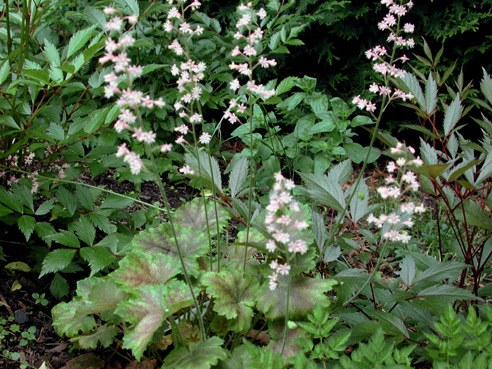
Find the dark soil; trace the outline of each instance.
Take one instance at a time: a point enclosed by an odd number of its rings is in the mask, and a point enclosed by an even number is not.
[[[117,346],[104,350],[96,350],[91,352],[74,350],[67,338],[58,337],[51,324],[51,308],[59,302],[49,294],[50,278],[38,278],[38,273],[15,270],[8,270],[3,267],[11,262],[23,262],[30,266],[34,262],[28,258],[28,248],[24,238],[16,226],[10,226],[0,223],[0,246],[5,255],[0,254],[0,324],[0,369],[34,368],[38,369],[44,362],[49,369],[153,369],[157,367],[157,361],[143,361],[139,363],[131,360],[131,356]],[[89,183],[120,193],[138,193],[141,200],[151,203],[163,201],[157,185],[150,183],[143,183],[139,189],[129,182],[120,183],[109,176],[101,176]],[[171,208],[176,208],[184,202],[196,196],[194,190],[184,184],[180,184],[164,189]],[[44,306],[32,297],[33,293],[45,294],[48,304]],[[22,333],[26,334],[30,328],[36,331],[25,345],[21,345]],[[67,281],[74,287],[78,275],[68,274],[64,277],[75,279]],[[13,352],[17,357],[15,361],[8,358]]]

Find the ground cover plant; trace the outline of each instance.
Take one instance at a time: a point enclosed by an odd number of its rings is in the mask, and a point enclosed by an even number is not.
[[[317,77],[281,74],[286,55],[302,46],[308,1],[260,1],[235,4],[227,16],[201,1],[131,2],[4,2],[0,74],[1,93],[0,142],[0,220],[7,230],[0,249],[10,281],[5,290],[18,291],[30,282],[20,275],[33,271],[45,282],[45,289],[30,293],[30,299],[41,306],[50,305],[53,329],[74,350],[112,350],[127,357],[127,367],[176,368],[491,368],[491,294],[492,222],[490,193],[492,180],[492,79],[485,65],[476,88],[449,60],[442,62],[444,47],[434,54],[426,40],[419,41],[411,14],[422,12],[412,1],[383,0],[375,4],[382,19],[374,25],[384,41],[363,53],[367,90],[352,91],[350,99],[319,89]],[[39,333],[0,293],[0,303],[6,310],[0,321],[2,362],[23,367],[51,367],[50,361],[28,363],[16,347],[28,347]],[[350,1],[324,1],[312,18],[344,8]],[[405,123],[396,129],[384,118],[389,111],[405,111]],[[488,17],[476,13],[473,18],[477,22]],[[172,187],[186,190],[177,197]],[[102,367],[104,363],[83,364]]]

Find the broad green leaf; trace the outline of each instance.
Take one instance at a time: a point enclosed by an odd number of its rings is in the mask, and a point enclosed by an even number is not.
[[[231,172],[229,178],[229,186],[231,193],[231,197],[234,198],[243,190],[245,182],[248,177],[249,169],[249,162],[247,157],[241,157],[231,163],[232,167]]]
[[[91,269],[91,273],[90,276],[92,276],[110,265],[117,259],[107,248],[103,247],[83,247],[80,251],[81,257],[88,262]]]
[[[232,321],[232,330],[236,332],[244,332],[250,328],[253,316],[253,308],[255,304],[255,297],[258,293],[258,284],[256,280],[245,275],[238,270],[226,271],[218,273],[210,272],[205,275],[202,280],[207,289],[207,293],[211,295],[214,299],[213,306],[214,311]]]
[[[90,221],[94,224],[94,226],[107,234],[116,233],[117,229],[116,225],[112,223],[108,216],[100,211],[96,212],[93,212],[88,215]]]
[[[205,255],[209,250],[209,239],[206,233],[199,229],[187,227],[183,227],[178,223],[174,224],[179,247],[187,272],[196,276],[199,270],[197,258]],[[135,236],[132,242],[134,249],[146,253],[163,253],[169,255],[180,265],[180,260],[171,228],[170,223],[164,223],[155,228],[152,228],[141,232]]]
[[[31,216],[24,215],[19,218],[18,217],[17,223],[19,227],[19,228],[25,237],[28,242],[35,228],[36,223],[36,219]]]
[[[323,216],[317,212],[313,211],[311,213],[312,227],[311,227],[314,237],[317,246],[320,251],[324,251],[324,246],[328,238],[328,233],[325,226],[325,222]]]
[[[430,115],[435,111],[437,103],[437,85],[434,79],[433,78],[431,73],[429,73],[428,79],[427,79],[425,87],[425,107],[424,111],[429,115]]]
[[[463,110],[460,98],[458,93],[455,98],[451,104],[446,108],[444,120],[443,124],[444,132],[446,136],[453,130],[461,117]]]
[[[50,284],[50,288],[49,288],[51,293],[55,298],[60,299],[65,296],[70,292],[70,288],[68,283],[67,280],[58,273],[55,273],[55,275],[52,280]]]
[[[337,282],[333,280],[311,278],[300,276],[296,276],[291,278],[288,307],[289,318],[294,320],[305,317],[314,307],[317,303],[324,304],[328,303],[327,297],[324,293],[330,290]],[[269,319],[276,319],[284,317],[287,311],[287,296],[289,276],[278,276],[278,285],[274,291],[270,290],[267,284],[263,285],[257,299],[257,308]]]
[[[213,191],[223,194],[221,178],[221,172],[217,160],[204,151],[199,149],[196,156],[191,153],[185,154],[185,163],[190,166],[194,173],[191,177],[201,186]]]
[[[11,188],[11,190],[15,195],[16,197],[22,204],[33,212],[34,212],[34,207],[33,196],[31,191],[30,188],[26,187],[26,186],[19,183],[15,183]]]
[[[95,132],[99,129],[100,129],[102,125],[104,122],[109,110],[109,108],[102,108],[104,109],[99,109],[92,112],[91,112],[87,118],[87,121],[84,127],[84,131],[89,134],[91,134]]]
[[[10,64],[8,61],[5,61],[0,68],[0,84],[4,83],[9,76],[11,71]]]
[[[56,197],[57,199],[63,206],[71,216],[75,214],[75,212],[77,209],[77,205],[76,200],[74,196],[69,190],[64,187],[60,187],[56,192]]]
[[[401,279],[406,286],[409,287],[412,285],[416,272],[416,267],[414,259],[409,255],[408,254],[400,263],[400,270],[399,274]]]
[[[56,231],[52,224],[48,222],[37,222],[35,226],[35,231],[38,236],[44,241],[46,241],[46,238],[50,236],[55,233],[56,233]],[[48,240],[47,243],[50,244],[51,240]]]
[[[119,285],[123,288],[131,291],[132,289],[148,285],[156,285],[163,284],[181,272],[180,264],[175,261],[172,257],[165,254],[153,254],[134,252],[120,260],[118,269],[111,273],[111,278]]]
[[[93,35],[94,31],[97,27],[95,25],[81,30],[72,35],[69,42],[67,52],[67,59],[71,58],[76,52],[83,48],[88,41]]]
[[[99,343],[103,347],[108,347],[112,345],[119,330],[120,329],[112,325],[105,324],[96,328],[94,333],[86,335],[82,335],[73,337],[70,341],[77,344],[79,348],[86,349],[94,349],[98,348]]]
[[[227,352],[223,347],[222,349],[223,340],[216,336],[215,336],[204,341],[200,341],[196,343],[190,343],[188,347],[180,347],[176,348],[167,355],[161,368],[162,369],[209,369],[213,367],[221,360],[225,360],[227,357]]]
[[[211,232],[214,236],[217,231],[217,222],[220,231],[224,230],[227,224],[229,217],[224,208],[218,203],[201,198],[196,198],[185,203],[175,210],[174,215],[173,213],[174,222],[179,224],[181,226],[192,228],[196,231],[200,231],[206,233]],[[205,206],[207,211],[205,213]]]
[[[119,303],[127,300],[127,295],[123,292],[111,281],[106,278],[95,278],[93,277],[82,280],[77,283],[76,297],[71,302],[67,303],[63,302],[55,306],[52,311],[53,325],[56,331],[60,335],[65,335],[69,337],[77,336],[80,332],[87,333],[92,329],[95,324],[95,319],[90,315],[95,314],[108,313],[112,314]]]
[[[405,73],[403,77],[401,79],[408,89],[416,99],[418,104],[421,109],[425,110],[426,106],[426,101],[421,87],[416,77],[413,75],[409,73]]]
[[[47,254],[43,260],[40,276],[41,277],[49,273],[57,272],[62,270],[70,264],[72,260],[76,253],[76,250],[66,249],[56,249],[58,250],[51,251]]]
[[[185,283],[176,281],[168,285],[144,286],[134,290],[131,297],[126,301],[121,302],[114,312],[133,326],[126,330],[123,340],[123,348],[130,349],[135,357],[140,360],[152,338],[154,333],[161,328],[167,317],[178,311],[182,308],[193,304],[188,287]]]

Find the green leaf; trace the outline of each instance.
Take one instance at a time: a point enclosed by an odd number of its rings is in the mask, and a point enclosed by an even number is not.
[[[197,181],[201,186],[213,191],[223,194],[221,178],[221,172],[217,160],[204,151],[203,150],[199,150],[196,157],[194,154],[190,153],[185,154],[185,161],[195,173],[191,177]]]
[[[53,208],[54,207],[55,199],[52,198],[52,199],[47,200],[42,203],[41,204],[38,208],[35,213],[35,215],[40,216],[48,214]]]
[[[78,237],[72,232],[65,230],[63,230],[58,233],[47,236],[46,239],[50,241],[54,241],[62,245],[69,247],[76,248],[80,248],[80,243]]]
[[[44,53],[46,59],[51,66],[60,66],[61,62],[61,60],[57,49],[54,44],[52,44],[49,40],[45,39],[44,40],[44,49],[43,53]]]
[[[373,207],[369,207],[369,191],[364,179],[359,184],[357,188],[351,187],[350,193],[355,192],[355,194],[350,202],[349,212],[351,217],[354,222],[358,222],[359,220],[363,218],[370,213],[373,209]]]
[[[468,225],[476,226],[488,231],[492,231],[492,220],[491,213],[485,210],[475,201],[467,199],[464,204],[466,219]],[[460,219],[464,218],[460,208],[455,211],[455,215]]]
[[[71,36],[68,46],[66,59],[68,59],[74,55],[78,51],[83,48],[88,41],[93,35],[94,31],[97,27],[96,25],[80,30]]]
[[[63,141],[65,138],[65,132],[63,128],[59,125],[55,123],[51,123],[46,133],[47,133],[49,137],[56,141]]]
[[[91,222],[84,217],[80,217],[78,222],[74,222],[69,225],[71,225],[70,230],[75,232],[80,239],[82,241],[88,245],[92,246],[95,240],[96,232],[95,228]]]
[[[90,277],[112,264],[117,258],[106,248],[102,247],[85,247],[80,250],[80,254],[82,258],[88,262],[91,269]]]
[[[209,230],[212,234],[216,234],[217,224],[220,231],[223,231],[227,225],[230,216],[220,204],[210,201],[206,201],[202,198],[196,198],[185,203],[175,210],[174,215],[174,222],[179,223],[180,226],[185,227],[208,234]]]
[[[454,280],[462,269],[467,266],[465,264],[457,262],[441,262],[435,261],[434,265],[421,272],[414,278],[413,283],[414,286],[421,285],[425,283],[441,281],[445,279],[449,279]]]
[[[20,130],[20,127],[12,116],[0,116],[0,126],[4,126],[12,128],[18,130]]]
[[[483,94],[486,98],[488,102],[492,105],[492,79],[491,79],[489,74],[486,72],[485,68],[482,68],[483,72],[483,76],[480,85],[481,90]],[[0,77],[2,75],[1,71],[0,73]],[[1,77],[0,79],[0,84],[1,82]]]
[[[36,221],[32,216],[28,216],[24,215],[19,218],[18,217],[17,223],[19,227],[19,228],[24,235],[26,239],[28,242],[30,238],[35,229]]]
[[[6,190],[2,187],[0,185],[0,203],[2,203],[6,206],[14,211],[19,213],[23,213],[23,209],[22,202],[12,193]]]
[[[121,302],[114,312],[127,321],[132,324],[132,327],[126,330],[123,340],[123,348],[130,349],[137,360],[140,360],[154,334],[161,326],[169,316],[183,308],[193,304],[188,287],[184,282],[175,281],[167,285],[144,286],[134,290],[131,297],[126,301]]]
[[[408,89],[416,99],[418,104],[421,109],[425,110],[426,106],[426,101],[421,87],[416,77],[413,75],[409,73],[405,73],[403,77],[401,79]]]
[[[229,177],[229,186],[231,193],[231,197],[234,198],[243,190],[245,182],[248,176],[249,170],[249,162],[247,157],[241,157],[231,163],[232,167],[231,173]]]
[[[11,71],[10,63],[7,61],[5,61],[0,68],[0,84],[4,83],[9,76]]]
[[[76,191],[76,198],[80,205],[84,208],[88,210],[93,210],[94,208],[94,204],[98,196],[100,195],[101,191],[100,189],[89,188],[82,186],[77,186]]]
[[[289,294],[289,319],[301,319],[311,312],[317,303],[324,304],[328,303],[327,297],[324,293],[330,290],[337,282],[333,280],[311,278],[300,276],[291,277],[291,282]],[[278,285],[274,291],[270,290],[267,284],[262,285],[260,292],[257,297],[257,308],[269,319],[277,319],[285,316],[287,307],[287,292],[289,288],[289,276],[278,276]]]
[[[27,77],[32,79],[43,83],[44,84],[48,84],[49,82],[49,74],[48,70],[32,69],[23,69],[23,74]]]
[[[60,299],[61,297],[66,296],[70,292],[70,288],[68,283],[67,280],[58,273],[55,273],[55,275],[52,280],[50,284],[50,291],[52,295],[56,298]]]
[[[103,347],[108,347],[112,345],[115,340],[116,335],[119,333],[119,328],[112,325],[104,324],[96,329],[94,333],[87,335],[82,335],[74,337],[69,341],[76,343],[80,348],[85,349],[94,349],[98,348],[99,343]]]
[[[298,80],[298,77],[287,77],[279,83],[279,84],[276,88],[276,96],[278,96],[291,90],[295,85],[294,81]]]
[[[127,207],[132,205],[134,202],[134,200],[129,198],[112,194],[109,194],[103,202],[100,207],[102,209],[123,209]]]
[[[399,274],[401,279],[406,286],[409,287],[411,286],[415,276],[416,272],[416,267],[415,262],[412,256],[408,255],[400,262],[400,270]]]
[[[204,341],[200,341],[196,343],[192,343],[187,347],[180,347],[176,348],[167,355],[161,368],[162,369],[174,369],[178,368],[183,369],[209,369],[216,365],[221,360],[225,360],[227,357],[226,349],[222,348],[223,340],[216,336],[215,336]]]
[[[328,206],[342,212],[345,207],[345,201],[341,185],[336,182],[334,182],[327,176],[318,174],[300,173],[300,175],[306,187],[301,189],[301,191],[307,194],[312,199],[320,204]]]
[[[367,163],[372,163],[376,161],[381,155],[381,151],[376,148],[364,147],[357,143],[348,143],[344,145],[345,152],[346,150],[347,155],[354,163],[359,164],[363,162],[367,157]],[[368,157],[368,155],[370,149],[370,153]]]
[[[427,79],[425,87],[425,107],[424,111],[429,115],[430,115],[435,111],[437,103],[437,85],[434,79],[433,78],[431,73],[429,73],[428,79]]]
[[[40,276],[41,277],[49,273],[57,272],[62,270],[70,264],[72,260],[76,253],[76,250],[64,249],[58,249],[48,253],[45,257],[43,261]]]
[[[152,254],[138,252],[134,252],[120,260],[118,269],[111,273],[111,278],[119,285],[123,288],[129,290],[148,285],[156,285],[163,284],[181,272],[180,264],[170,256],[158,253]]]
[[[112,315],[118,304],[122,301],[127,301],[127,295],[118,288],[113,282],[106,278],[96,278],[92,277],[77,282],[77,296],[69,303],[64,302],[57,305],[52,309],[53,326],[59,335],[65,335],[69,337],[77,336],[80,332],[87,333],[94,327],[95,321],[91,314],[98,314],[105,313]],[[111,317],[107,314],[106,318]]]
[[[492,176],[492,151],[489,151],[487,154],[485,159],[478,173],[479,173],[478,177],[475,183],[477,185],[481,184],[484,181]]]
[[[137,16],[137,18],[140,14],[139,5],[137,1],[138,0],[117,0],[116,2],[123,8],[127,8],[128,12],[129,10],[131,14]]]
[[[231,330],[237,332],[244,332],[250,328],[253,316],[253,308],[255,304],[255,297],[258,293],[258,283],[247,275],[243,275],[242,271],[236,270],[231,271],[225,271],[218,273],[210,272],[205,275],[202,280],[207,289],[207,293],[211,295],[214,299],[213,310],[220,315],[225,316],[228,320],[232,320],[232,326]]]
[[[56,192],[56,197],[57,199],[63,206],[72,217],[74,215],[76,210],[77,210],[77,205],[76,200],[73,194],[68,190],[64,187],[60,187]]]
[[[457,94],[455,98],[451,104],[446,108],[444,120],[443,124],[444,130],[446,137],[454,128],[461,117],[463,110],[459,94]]]
[[[206,233],[198,229],[186,227],[182,227],[179,223],[175,223],[175,229],[179,247],[187,272],[193,275],[197,275],[199,270],[197,258],[205,255],[209,250],[209,239]],[[173,235],[169,223],[164,223],[155,228],[152,228],[141,232],[135,236],[132,242],[134,249],[146,253],[154,254],[155,253],[163,253],[169,255],[180,265],[180,260]]]
[[[452,300],[481,300],[477,296],[466,290],[450,285],[434,285],[423,290],[417,293],[416,297],[420,298],[427,297],[452,298]]]
[[[104,122],[109,110],[109,108],[105,108],[101,109],[98,109],[90,113],[88,117],[87,116],[87,121],[84,127],[84,132],[91,134],[95,132],[99,129],[100,129],[102,125]]]

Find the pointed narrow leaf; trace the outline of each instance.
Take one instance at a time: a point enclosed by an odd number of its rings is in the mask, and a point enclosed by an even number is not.
[[[74,55],[78,51],[84,47],[93,34],[93,33],[97,26],[92,26],[81,30],[72,35],[68,45],[67,54],[66,58],[68,59]]]
[[[0,68],[0,84],[4,83],[10,74],[11,69],[10,67],[10,63],[7,61],[5,61]]]
[[[229,179],[229,186],[231,193],[231,197],[234,198],[238,195],[243,188],[246,178],[247,180],[249,169],[249,165],[248,158],[242,157],[233,162],[231,173]]]
[[[425,289],[419,292],[416,297],[429,297],[450,298],[453,300],[481,300],[479,298],[468,291],[451,285],[436,285]]]
[[[25,237],[28,242],[35,228],[36,222],[35,218],[31,217],[32,216],[22,215],[17,221],[19,228]]]
[[[56,272],[62,270],[70,264],[74,256],[75,256],[76,250],[66,249],[58,249],[48,253],[45,257],[43,261],[40,276],[41,277],[49,273]]]
[[[491,79],[489,74],[486,72],[485,68],[481,68],[483,69],[483,77],[481,81],[480,86],[482,92],[486,98],[488,102],[492,105],[492,79]]]
[[[190,153],[185,154],[185,163],[190,166],[194,173],[191,177],[200,184],[199,185],[207,188],[212,191],[214,190],[223,195],[223,192],[221,178],[221,172],[217,160],[202,150],[199,150],[196,156]]]
[[[446,108],[444,122],[443,121],[444,132],[447,136],[454,128],[461,117],[462,113],[463,113],[463,109],[459,95],[457,94],[455,98],[451,104]]]
[[[429,73],[428,80],[427,78],[425,89],[425,112],[429,115],[430,115],[435,111],[437,102],[437,85],[435,81],[432,77],[432,73]]]
[[[404,75],[401,79],[415,98],[420,108],[425,110],[426,105],[426,101],[421,87],[416,77],[408,72],[404,74]]]
[[[416,267],[414,259],[410,256],[408,255],[401,261],[400,266],[400,272],[399,274],[401,279],[406,286],[409,287],[411,286],[415,276],[416,272]]]

